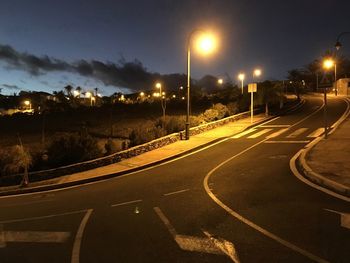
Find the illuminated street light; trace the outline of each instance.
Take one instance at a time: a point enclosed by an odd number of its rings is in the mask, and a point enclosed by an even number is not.
[[[324,123],[325,139],[327,139],[328,135],[328,128],[327,111],[327,107],[328,109],[327,102],[327,89],[328,88],[324,87]],[[323,67],[326,72],[332,68],[333,67],[335,67],[335,63],[333,59],[328,58],[323,61]]]
[[[191,32],[188,37],[187,42],[187,110],[186,114],[185,135],[185,139],[187,140],[189,139],[190,115],[190,69],[191,53],[192,39],[194,35],[200,33],[197,38],[196,41],[196,50],[200,53],[204,55],[210,54],[211,53],[216,50],[217,46],[217,42],[215,36],[214,38],[213,34],[207,33],[202,30],[200,30],[196,29]]]
[[[245,76],[245,74],[241,73],[240,73],[238,76],[238,78],[241,82],[241,91],[243,95],[244,82]]]
[[[140,96],[142,97],[146,95],[145,94],[144,92],[140,92]]]
[[[90,92],[86,92],[85,95],[86,98],[90,98],[92,95],[92,93]]]
[[[160,98],[161,96],[161,104],[163,115],[163,128],[165,124],[166,104],[165,93],[166,92],[162,91],[162,84],[159,82],[158,81],[155,85],[156,88],[159,89],[159,93],[158,94]]]
[[[29,107],[29,109],[30,111],[32,107],[31,102],[30,100],[26,100],[23,102],[25,106]]]
[[[221,78],[219,79],[217,80],[219,81],[217,81],[219,85],[222,85],[223,83],[223,79]]]
[[[261,69],[255,69],[253,72],[253,77],[260,77],[262,73]]]

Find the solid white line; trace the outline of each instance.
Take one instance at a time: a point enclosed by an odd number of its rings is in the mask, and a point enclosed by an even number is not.
[[[279,116],[277,117],[276,117],[259,125],[255,127],[260,127],[274,121],[282,117]]]
[[[350,202],[350,198],[336,193],[326,188],[320,186],[310,181],[300,174],[297,168],[296,167],[296,161],[299,156],[303,150],[300,150],[299,152],[294,155],[290,161],[290,168],[295,177],[299,179],[299,180],[313,188],[323,192],[329,195],[347,202]]]
[[[204,179],[203,184],[205,190],[211,199],[217,204],[221,207],[227,212],[234,217],[262,234],[272,239],[288,248],[305,256],[306,257],[318,262],[326,263],[327,261],[285,240],[272,233],[256,224],[234,211],[220,200],[216,197],[209,187],[209,179],[212,174],[217,170],[235,158],[239,156],[261,144],[269,139],[265,139],[257,143],[231,157],[218,165],[209,172]],[[324,104],[320,108],[311,114],[294,124],[289,128],[291,128],[301,123],[315,114],[323,108]]]
[[[241,138],[243,136],[253,132],[257,130],[253,128],[248,130],[247,130],[237,134],[237,135],[232,136],[231,138],[236,139]]]
[[[125,202],[111,205],[111,207],[116,207],[130,204],[142,202],[142,200],[140,199],[138,200],[129,201]]]
[[[300,128],[296,130],[286,137],[289,138],[294,138],[300,135],[309,129],[307,128]]]
[[[70,236],[70,232],[55,232],[33,231],[4,231],[5,242],[22,242],[43,243],[63,243],[67,241]]]
[[[262,125],[258,127],[267,128],[278,128],[289,127],[292,125]]]
[[[185,190],[181,190],[177,191],[164,194],[162,195],[167,196],[168,196],[181,193],[189,191],[191,189],[183,189]]]
[[[269,135],[265,138],[271,139],[269,138],[274,138],[279,136],[288,130],[290,128],[285,128],[280,130],[276,132],[275,132],[270,135]]]
[[[292,250],[299,253],[304,256],[308,258],[317,262],[325,263],[329,261],[327,261],[301,248],[288,241],[281,238],[256,224],[234,211],[217,198],[209,189],[208,184],[209,177],[218,169],[222,166],[228,162],[225,161],[210,171],[206,176],[203,183],[205,190],[215,203],[216,203],[231,215],[240,221],[254,229],[262,234]],[[232,160],[231,158],[228,160]]]
[[[29,205],[40,203],[49,202],[55,201],[52,199],[48,199],[46,200],[38,200],[22,203],[9,204],[5,205],[1,205],[0,208],[3,207],[9,207],[18,206],[16,207],[20,206]]]
[[[269,144],[275,144],[279,143],[292,144],[296,144],[300,143],[302,144],[310,142],[311,141],[306,140],[308,141],[267,141],[264,143]]]
[[[155,207],[153,208],[156,213],[162,221],[167,228],[171,235],[175,238],[177,234],[175,228],[173,227],[168,219],[163,213],[159,207]]]
[[[324,128],[319,128],[317,129],[306,137],[310,138],[315,138],[323,134],[324,132]]]
[[[93,209],[88,209],[83,219],[82,220],[76,235],[74,242],[72,254],[71,263],[79,263],[80,261],[80,255],[81,243],[84,231],[88,220],[92,213]]]
[[[75,214],[82,213],[84,213],[88,210],[86,209],[84,210],[80,210],[69,212],[62,213],[58,214],[55,214],[43,216],[31,217],[27,218],[17,219],[6,220],[0,221],[0,224],[12,223],[19,222],[29,221],[36,220],[46,219],[49,218],[63,216]]]
[[[264,134],[269,132],[273,129],[265,129],[263,130],[258,132],[246,138],[250,139],[259,137]]]

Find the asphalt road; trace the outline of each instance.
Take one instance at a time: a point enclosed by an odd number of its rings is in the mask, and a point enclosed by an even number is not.
[[[290,169],[289,160],[314,137],[322,133],[323,121],[322,96],[306,97],[306,104],[297,111],[260,125],[246,132],[225,139],[219,143],[167,163],[128,175],[77,187],[28,195],[0,198],[0,263],[15,262],[149,262],[350,262],[350,229],[341,225],[341,213],[350,213],[349,203],[314,189],[297,179]],[[343,100],[331,98],[328,105],[330,125],[336,122],[348,106]]]

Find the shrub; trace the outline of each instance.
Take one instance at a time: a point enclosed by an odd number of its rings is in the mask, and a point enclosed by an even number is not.
[[[49,163],[55,167],[84,161],[96,158],[101,156],[103,151],[98,147],[97,140],[92,137],[88,135],[76,134],[64,134],[55,137],[51,142],[47,150]]]
[[[141,125],[133,129],[129,136],[130,142],[130,146],[134,146],[145,143],[166,135],[166,131],[161,127],[160,126],[156,126],[155,123],[151,122],[147,122],[147,123]]]
[[[109,138],[106,143],[104,147],[105,147],[106,153],[104,154],[109,155],[119,151],[119,147],[118,146],[113,140],[114,139]]]
[[[229,116],[229,112],[228,107],[220,103],[216,103],[212,108],[217,111],[217,120]]]
[[[229,113],[229,115],[233,115],[238,113],[239,111],[239,106],[237,102],[231,102],[227,104],[227,108]]]
[[[11,147],[7,150],[2,150],[0,153],[0,171],[1,175],[8,175],[20,173],[24,171],[26,166],[28,168],[32,163],[32,158],[29,152],[24,148],[18,145],[16,145]]]

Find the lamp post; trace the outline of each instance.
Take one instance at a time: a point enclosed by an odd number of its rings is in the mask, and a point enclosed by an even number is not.
[[[201,33],[201,35],[198,40],[197,45],[198,50],[205,54],[211,53],[215,48],[216,44],[212,35],[206,33],[202,30],[198,29],[194,29],[189,35],[187,41],[187,108],[186,113],[185,134],[185,139],[189,141],[190,134],[189,136],[190,120],[190,81],[191,75],[190,77],[191,70],[190,66],[191,58],[191,52],[192,40],[195,34],[200,33]]]
[[[254,102],[253,93],[255,91],[251,91],[251,124],[253,121],[253,110],[254,104],[253,106]],[[260,77],[262,73],[261,69],[255,69],[253,72],[253,81],[256,78]],[[257,82],[255,86],[256,90],[257,92]]]
[[[343,32],[339,34],[336,41],[335,46],[336,49],[335,54],[335,59],[337,59],[337,51],[339,51],[339,50],[342,46],[341,42],[340,41],[341,37],[346,34],[350,34],[350,32]],[[335,80],[335,94],[337,97],[338,90],[337,85],[338,87],[337,82],[337,65],[335,62],[334,68],[335,72],[334,70]]]
[[[327,90],[325,86],[324,88],[324,128],[325,134],[324,138],[327,139],[328,137],[328,129],[327,112]],[[323,63],[323,67],[325,70],[326,71],[332,68],[333,67],[335,67],[335,63],[334,60],[330,59],[325,59]]]
[[[157,82],[155,86],[156,86],[157,89],[159,89],[159,95],[161,100],[161,104],[163,115],[163,125],[162,125],[164,129],[165,123],[165,115],[166,107],[165,92],[162,92],[162,84],[159,82]]]
[[[244,73],[240,73],[238,76],[238,78],[241,82],[241,92],[243,95],[244,84],[245,74]]]

